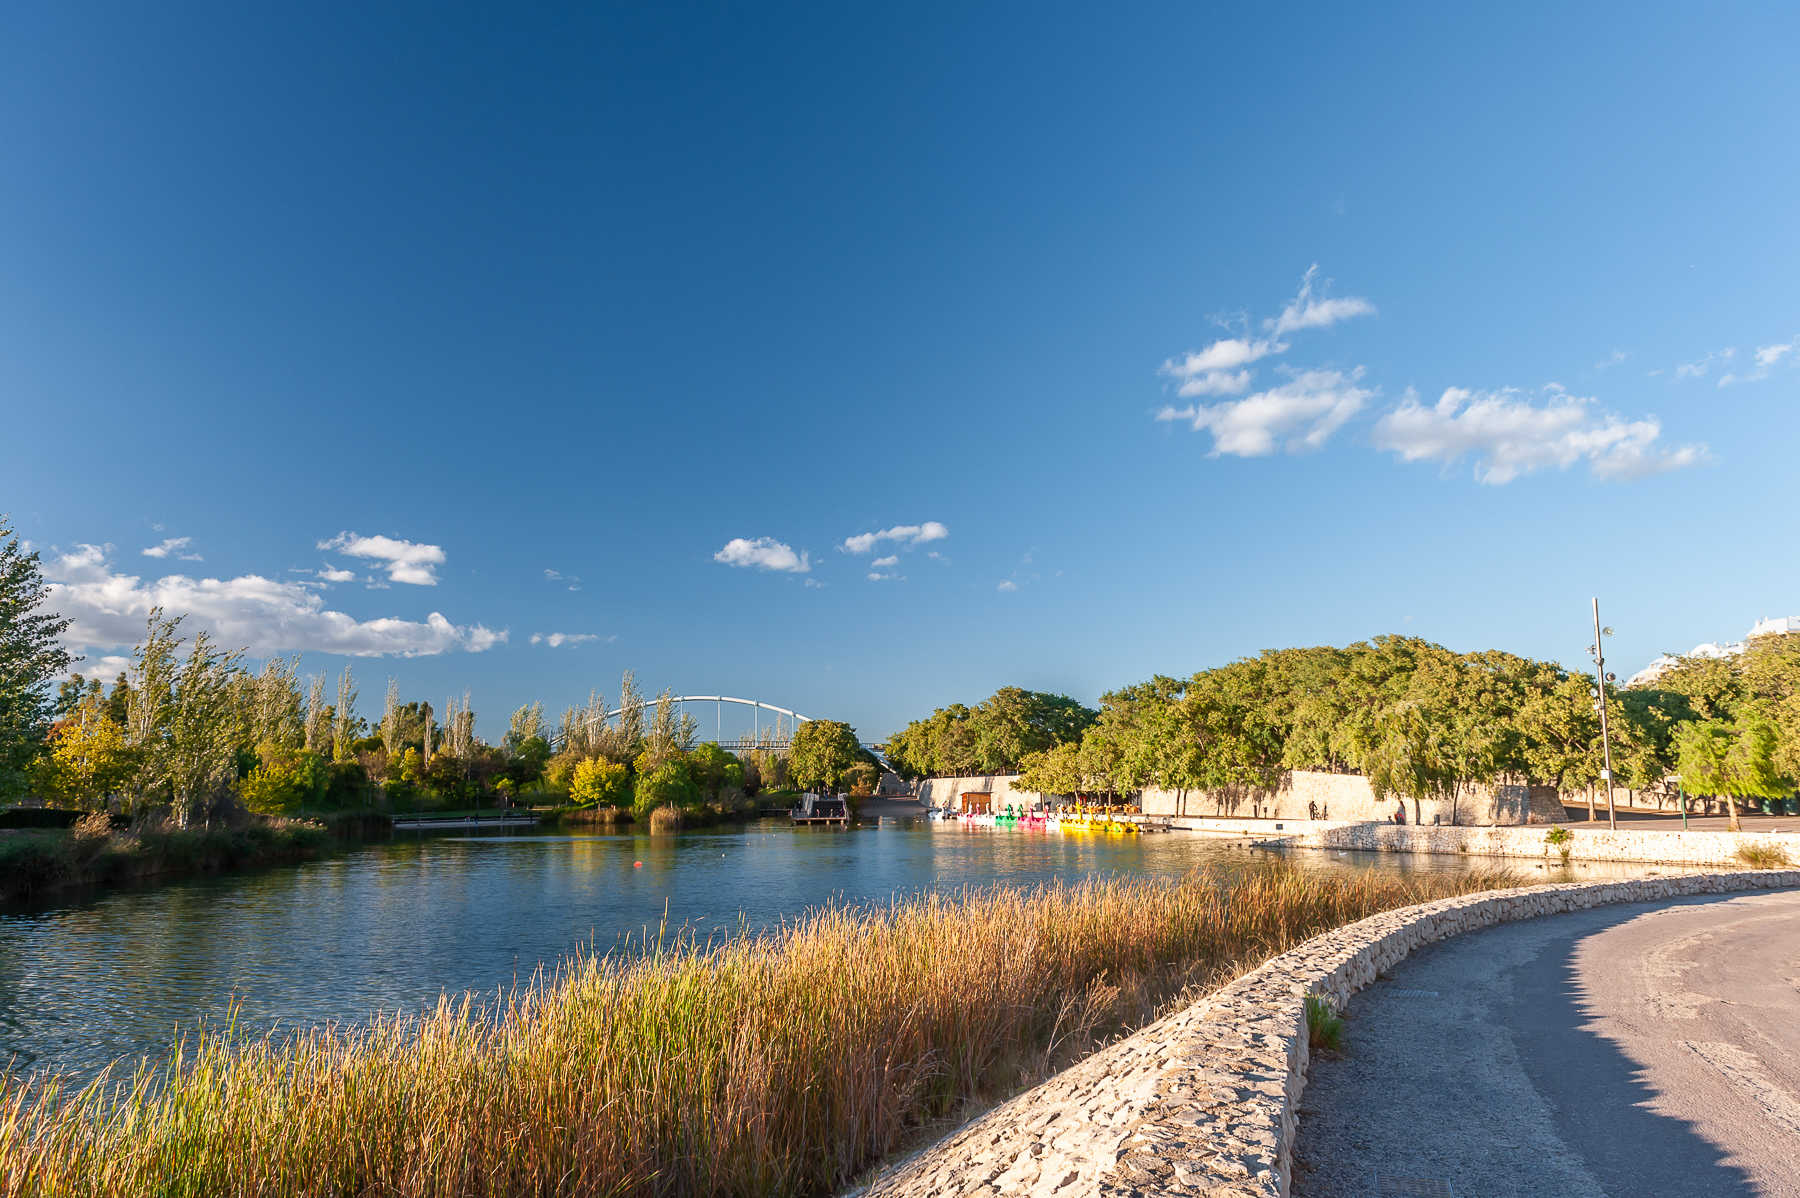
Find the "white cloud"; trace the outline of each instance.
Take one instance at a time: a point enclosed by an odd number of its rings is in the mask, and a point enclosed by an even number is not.
[[[1726,373],[1719,378],[1717,386],[1722,388],[1730,385],[1760,381],[1769,377],[1774,367],[1800,344],[1800,336],[1791,341],[1759,347],[1754,353],[1755,367],[1746,374]]]
[[[877,569],[889,567],[897,565],[899,559],[897,555],[891,555],[875,559],[870,563],[872,567]]]
[[[1189,351],[1180,358],[1165,361],[1160,373],[1180,378],[1190,378],[1200,375],[1223,370],[1233,370],[1250,365],[1268,356],[1286,351],[1288,345],[1274,340],[1243,337],[1216,340],[1201,351]]]
[[[104,686],[109,686],[129,668],[132,659],[125,655],[102,655],[97,657],[85,656],[73,664],[67,672],[59,677],[64,678],[78,673],[84,680],[97,681]]]
[[[178,537],[164,539],[159,545],[144,548],[141,552],[142,556],[159,559],[166,558],[172,555],[177,556],[180,560],[193,561],[203,560],[200,554],[185,552],[191,543],[191,537]]]
[[[1755,352],[1755,359],[1758,366],[1764,368],[1772,367],[1786,355],[1794,350],[1800,343],[1800,337],[1788,342],[1759,347]]]
[[[1016,582],[1010,579],[1000,581],[997,587],[997,591],[1004,592],[1014,592],[1018,590],[1018,586]]]
[[[949,534],[947,526],[937,521],[927,521],[917,525],[899,525],[883,530],[856,535],[848,538],[839,546],[840,550],[856,554],[868,553],[881,541],[893,541],[901,545],[914,545],[932,542],[946,538]]]
[[[316,576],[321,580],[328,583],[342,583],[354,581],[357,577],[355,571],[328,566],[318,571]]]
[[[1264,454],[1273,451],[1276,436],[1306,426],[1298,439],[1288,443],[1290,448],[1319,444],[1356,411],[1368,393],[1351,386],[1334,402],[1323,394],[1330,371],[1295,371],[1294,380],[1259,392],[1235,403],[1162,408],[1158,420],[1189,420],[1197,428],[1212,428],[1215,436],[1215,453]],[[1349,318],[1376,313],[1373,303],[1361,297],[1326,298],[1315,294],[1319,266],[1313,264],[1304,275],[1298,293],[1277,316],[1261,321],[1266,337],[1243,335],[1220,339],[1203,348],[1164,362],[1158,373],[1178,380],[1177,393],[1181,399],[1242,395],[1252,387],[1256,362],[1288,351],[1287,333],[1327,327]]]
[[[1627,360],[1629,355],[1626,351],[1613,349],[1608,356],[1595,363],[1594,370],[1604,370],[1620,364]]]
[[[1448,463],[1467,455],[1474,459],[1477,482],[1499,486],[1541,468],[1563,469],[1584,461],[1596,477],[1612,479],[1640,476],[1685,467],[1706,459],[1706,447],[1699,445],[1667,449],[1660,445],[1661,425],[1654,417],[1631,421],[1596,408],[1592,399],[1574,396],[1552,389],[1541,404],[1515,391],[1481,392],[1449,387],[1433,406],[1422,405],[1412,393],[1379,420],[1373,433],[1376,447],[1396,452],[1404,461],[1433,460]]]
[[[1292,452],[1319,448],[1366,403],[1375,391],[1359,386],[1361,369],[1347,373],[1333,370],[1302,371],[1284,383],[1238,400],[1207,405],[1165,406],[1155,417],[1160,421],[1188,421],[1196,431],[1208,430],[1214,439],[1212,453],[1251,457],[1270,454],[1280,447]]]
[[[803,580],[804,586],[810,589],[822,589],[826,584],[813,577],[808,577]]]
[[[64,639],[76,649],[130,645],[141,639],[149,609],[160,606],[170,615],[186,614],[188,631],[206,629],[224,646],[245,648],[253,657],[298,650],[357,656],[425,656],[456,650],[479,652],[505,642],[508,632],[477,625],[456,625],[435,611],[422,622],[386,617],[360,621],[345,613],[325,608],[323,598],[303,584],[247,575],[224,580],[173,575],[151,580],[115,572],[103,547],[80,545],[44,564],[45,575],[51,584],[50,606],[72,621]]]
[[[578,645],[593,642],[601,639],[598,634],[577,634],[555,632],[547,634],[533,632],[528,641],[533,645],[543,644],[553,648]],[[608,637],[609,642],[616,638]]]
[[[1313,287],[1318,274],[1318,266],[1315,262],[1305,273],[1299,292],[1276,319],[1265,321],[1265,325],[1277,338],[1290,332],[1314,328],[1324,328],[1353,317],[1376,314],[1375,306],[1363,297],[1322,298],[1313,296]]]
[[[790,546],[769,537],[759,537],[754,539],[734,538],[713,555],[713,560],[734,567],[805,574],[810,571],[809,554],[802,552],[797,554]]]
[[[334,537],[317,543],[320,550],[333,550],[352,556],[381,562],[391,581],[415,585],[428,586],[436,584],[435,567],[444,563],[447,557],[441,547],[378,535],[366,537],[345,530]]]

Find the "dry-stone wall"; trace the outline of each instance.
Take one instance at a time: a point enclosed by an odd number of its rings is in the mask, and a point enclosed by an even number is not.
[[[1685,875],[1595,884],[1559,884],[1453,898],[1377,915],[1306,942],[1202,1000],[1134,1034],[996,1109],[878,1177],[864,1192],[872,1198],[1025,1195],[1059,1198],[1188,1195],[1210,1198],[1280,1198],[1288,1193],[1295,1117],[1308,1062],[1304,996],[1319,993],[1338,1006],[1420,945],[1503,922],[1612,903],[1659,900],[1688,895],[1800,885],[1800,870]]]

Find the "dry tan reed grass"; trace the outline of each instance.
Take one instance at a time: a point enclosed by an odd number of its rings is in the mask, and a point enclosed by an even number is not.
[[[1274,865],[1237,877],[1198,872],[1183,880],[1114,879],[1028,890],[996,889],[906,901],[878,911],[828,908],[767,934],[570,961],[556,978],[488,1008],[446,1000],[425,1016],[384,1019],[362,1030],[320,1029],[280,1041],[202,1034],[169,1064],[77,1089],[48,1079],[9,1082],[0,1093],[0,1184],[6,1192],[51,1195],[821,1195],[835,1192],[885,1154],[1085,1053],[1102,1041],[1312,935],[1381,910],[1514,881],[1507,875],[1328,874]]]

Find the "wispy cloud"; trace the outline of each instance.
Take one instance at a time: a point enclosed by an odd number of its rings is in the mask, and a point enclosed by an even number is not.
[[[1213,433],[1213,453],[1255,456],[1270,453],[1283,440],[1289,449],[1316,448],[1359,409],[1372,392],[1355,385],[1361,369],[1354,371],[1288,370],[1289,380],[1234,401],[1182,406],[1166,405],[1155,414],[1159,421],[1182,421]],[[1186,399],[1242,395],[1252,387],[1257,363],[1290,350],[1286,334],[1327,327],[1351,318],[1375,314],[1374,304],[1362,297],[1329,298],[1321,295],[1316,263],[1305,272],[1298,292],[1276,316],[1262,320],[1263,337],[1242,334],[1217,340],[1203,348],[1165,361],[1158,373],[1177,380],[1177,396]]]
[[[551,648],[580,645],[602,640],[599,634],[551,632],[553,633],[533,633],[528,640],[531,645],[545,645]],[[609,643],[617,639],[615,635],[603,638]]]
[[[578,576],[567,575],[553,568],[546,568],[543,573],[546,580],[551,582],[564,584],[569,592],[577,592],[581,590],[581,580]]]
[[[1006,579],[997,584],[996,590],[1005,593],[1015,592],[1019,589],[1017,583],[1010,579]]]
[[[897,555],[891,555],[879,558],[870,561],[871,567],[879,569],[897,565],[899,559]]]
[[[1717,386],[1724,387],[1737,384],[1761,381],[1768,378],[1777,365],[1800,345],[1800,336],[1789,341],[1762,346],[1756,349],[1753,356],[1754,365],[1746,374],[1726,373],[1719,378]]]
[[[141,551],[142,556],[158,559],[162,559],[174,556],[180,560],[191,561],[203,561],[201,554],[186,552],[191,543],[191,537],[166,538],[158,545],[145,548]]]
[[[378,562],[393,582],[424,586],[436,585],[435,567],[444,563],[446,558],[442,547],[383,536],[363,536],[354,532],[344,531],[332,538],[318,542],[317,548]]]
[[[1212,455],[1263,456],[1282,448],[1292,452],[1317,449],[1364,406],[1374,391],[1360,385],[1361,369],[1347,373],[1333,370],[1304,371],[1276,386],[1235,401],[1161,408],[1156,417],[1159,421],[1188,423],[1196,430],[1210,431],[1213,439]]]
[[[1593,400],[1549,388],[1540,401],[1514,390],[1480,392],[1455,387],[1446,389],[1435,404],[1424,405],[1411,393],[1375,425],[1374,444],[1409,461],[1434,461],[1450,464],[1466,456],[1473,460],[1477,482],[1498,486],[1539,469],[1564,469],[1583,462],[1597,478],[1620,479],[1659,473],[1696,464],[1708,456],[1704,444],[1667,448],[1661,442],[1661,425],[1653,416],[1633,421],[1599,409]]]
[[[752,539],[734,538],[713,555],[713,560],[733,567],[805,574],[811,570],[809,556],[805,551],[797,553],[787,544],[766,536]]]
[[[1605,370],[1621,364],[1627,360],[1629,355],[1626,351],[1614,349],[1604,358],[1594,364],[1594,370]]]
[[[891,541],[904,546],[923,544],[947,538],[949,531],[945,524],[935,521],[927,521],[921,524],[899,525],[877,531],[854,535],[848,538],[839,546],[840,550],[855,554],[863,554],[872,551],[876,545],[884,541]]]
[[[328,583],[344,583],[354,581],[358,575],[352,570],[326,566],[317,572],[317,577],[321,580]]]
[[[1727,347],[1721,350],[1707,354],[1700,358],[1688,362],[1677,364],[1673,369],[1673,377],[1678,380],[1706,377],[1715,364],[1728,362],[1734,358],[1736,353],[1735,347]]]
[[[1313,294],[1319,268],[1316,262],[1306,271],[1298,294],[1283,310],[1279,316],[1264,323],[1276,337],[1295,331],[1327,327],[1353,317],[1376,314],[1375,306],[1363,297],[1327,298]]]
[[[115,571],[104,547],[82,544],[45,562],[45,575],[51,584],[51,605],[73,622],[64,637],[74,648],[128,646],[142,637],[146,617],[153,606],[189,617],[188,629],[204,628],[225,645],[244,648],[256,656],[293,651],[312,651],[363,657],[433,655],[456,650],[480,652],[507,641],[508,633],[477,624],[457,625],[435,611],[421,622],[392,617],[362,620],[326,607],[320,595],[303,584],[247,575],[227,579],[195,578],[177,574],[151,580]]]

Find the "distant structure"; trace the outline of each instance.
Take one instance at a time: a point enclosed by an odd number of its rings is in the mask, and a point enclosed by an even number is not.
[[[1710,642],[1699,644],[1681,657],[1711,659],[1723,659],[1741,654],[1750,640],[1762,637],[1800,633],[1800,617],[1760,618],[1741,641],[1722,644]],[[1631,687],[1653,684],[1679,663],[1680,658],[1663,654],[1628,679],[1626,686]]]

